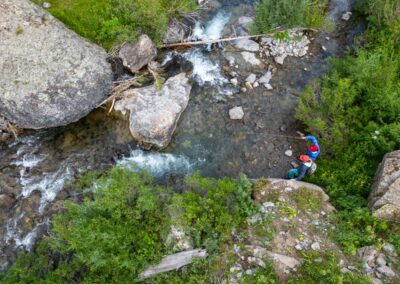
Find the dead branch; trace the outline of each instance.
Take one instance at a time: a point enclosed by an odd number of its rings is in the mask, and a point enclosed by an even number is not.
[[[136,87],[140,87],[143,85],[138,80],[142,79],[143,75],[135,77],[134,77],[130,79],[121,81],[115,81],[114,84],[118,85],[114,87],[112,91],[110,96],[98,105],[97,107],[99,107],[109,102],[113,102],[112,103],[111,109],[109,111],[110,113],[115,103],[115,100],[120,98],[123,96],[123,92],[127,90],[133,86]]]
[[[233,41],[238,40],[244,39],[248,39],[262,37],[270,37],[274,36],[278,33],[280,32],[284,32],[285,30],[281,30],[273,33],[267,34],[250,35],[246,36],[240,36],[234,37],[224,38],[213,40],[192,41],[182,42],[169,44],[165,44],[161,47],[166,48],[171,48],[176,47],[187,46],[206,45],[216,43]],[[295,29],[291,29],[286,31],[290,31],[293,32],[300,31],[308,31],[317,32],[317,30],[310,28],[297,28]]]

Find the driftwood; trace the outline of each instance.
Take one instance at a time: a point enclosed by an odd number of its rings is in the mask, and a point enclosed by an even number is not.
[[[295,28],[297,29],[283,30],[272,33],[268,34],[248,35],[246,36],[238,36],[226,38],[211,40],[191,41],[183,42],[169,44],[165,44],[161,47],[166,48],[171,48],[175,47],[188,46],[205,45],[217,43],[235,41],[235,40],[248,39],[262,37],[269,37],[274,36],[278,33],[286,31],[308,31],[317,32],[317,30],[310,28]]]
[[[200,249],[193,250],[185,251],[179,253],[167,256],[158,264],[150,267],[140,274],[139,278],[142,280],[164,272],[167,272],[172,270],[176,270],[180,268],[193,262],[195,258],[203,258],[207,257],[207,251]]]
[[[122,97],[123,96],[123,92],[127,90],[133,86],[138,87],[142,86],[143,85],[139,83],[139,80],[144,76],[137,76],[139,77],[135,77],[128,80],[120,81],[116,81],[113,83],[117,85],[112,89],[111,96],[110,96],[99,104],[97,107],[99,107],[109,102],[112,102],[111,109],[110,107],[109,113],[111,112],[114,106],[116,100]]]

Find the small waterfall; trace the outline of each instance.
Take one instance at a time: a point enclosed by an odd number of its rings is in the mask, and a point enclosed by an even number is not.
[[[200,22],[197,22],[193,31],[193,33],[191,37],[192,40],[216,40],[221,38],[224,29],[230,18],[230,14],[227,13],[223,11],[220,11],[206,24],[204,29]]]
[[[132,171],[135,172],[142,170],[146,170],[150,173],[156,178],[162,178],[167,175],[177,175],[182,176],[191,174],[194,170],[196,165],[204,161],[200,160],[194,162],[190,161],[188,157],[181,155],[174,155],[169,153],[151,152],[146,152],[142,150],[136,149],[138,150],[132,150],[129,156],[121,159],[117,161],[117,165]]]
[[[221,71],[220,66],[216,63],[211,62],[210,58],[205,56],[200,49],[196,48],[197,49],[192,49],[184,53],[183,57],[192,63],[193,65],[192,77],[196,80],[199,85],[202,86],[206,83],[213,85],[223,85],[229,81],[222,75]]]

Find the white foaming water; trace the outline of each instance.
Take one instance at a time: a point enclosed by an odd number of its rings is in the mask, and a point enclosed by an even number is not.
[[[58,193],[62,190],[64,186],[66,181],[71,179],[73,175],[72,171],[67,167],[66,169],[60,168],[57,172],[53,173],[43,173],[43,175],[39,177],[29,177],[21,176],[20,180],[23,188],[21,195],[24,198],[29,197],[33,191],[40,191],[41,195],[40,205],[39,212],[42,213],[47,204],[55,199]]]
[[[28,233],[24,236],[22,230],[18,228],[18,221],[19,221],[24,217],[24,213],[22,213],[13,219],[8,221],[7,226],[7,233],[5,237],[5,241],[8,242],[12,240],[15,242],[15,248],[22,247],[29,252],[32,249],[37,237],[37,231],[43,226],[49,226],[49,220],[47,219],[43,222],[36,225],[33,230]]]
[[[187,175],[192,173],[194,169],[195,165],[201,162],[200,160],[196,162],[192,162],[186,157],[181,155],[177,156],[169,153],[147,152],[140,150],[132,150],[129,157],[125,157],[118,161],[117,160],[117,165],[132,171],[135,172],[139,170],[146,170],[150,172],[155,178],[160,178],[167,174]]]
[[[219,65],[212,63],[210,59],[205,56],[200,49],[192,49],[182,55],[189,61],[193,64],[192,77],[197,81],[200,86],[202,86],[206,83],[209,83],[213,85],[221,85],[229,81],[222,75]]]
[[[58,192],[62,190],[66,181],[72,177],[73,173],[68,167],[60,167],[55,173],[44,173],[40,176],[30,176],[31,169],[36,167],[47,158],[46,156],[33,154],[37,151],[37,147],[32,151],[25,154],[23,149],[17,153],[17,160],[11,164],[15,165],[20,168],[20,183],[23,188],[19,197],[26,198],[35,190],[41,192],[41,198],[39,212],[42,213],[47,204],[55,199]]]
[[[216,14],[215,17],[206,24],[205,28],[203,28],[199,22],[197,22],[193,31],[191,38],[195,40],[216,40],[221,38],[225,26],[228,22],[230,17],[230,15],[225,12],[221,11]]]

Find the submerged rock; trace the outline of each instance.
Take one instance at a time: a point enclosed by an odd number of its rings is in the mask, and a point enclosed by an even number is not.
[[[254,52],[258,52],[260,48],[259,44],[256,42],[252,40],[248,39],[239,39],[241,40],[236,40],[234,44],[237,47],[235,48],[241,49],[247,51]]]
[[[133,73],[135,73],[155,59],[157,56],[157,50],[155,46],[151,40],[147,35],[142,35],[136,44],[126,43],[120,48],[119,55],[123,62],[123,65],[127,68]]]
[[[400,221],[400,151],[397,151],[386,154],[375,175],[375,179],[369,199],[369,206],[373,213],[373,215],[381,219],[396,221]]]
[[[157,90],[156,86],[152,85],[144,88],[132,89],[125,91],[123,95],[124,98],[115,103],[115,110],[122,112],[125,116],[129,111],[129,125],[131,134],[145,149],[149,149],[153,147],[160,149],[165,148],[169,143],[174,132],[180,116],[187,106],[190,97],[191,87],[185,73],[182,73],[168,79],[163,86],[161,90]]]
[[[244,115],[244,112],[242,107],[235,107],[231,109],[230,108],[229,113],[230,119],[235,120],[239,120],[243,119]]]
[[[241,54],[243,58],[246,62],[251,64],[252,65],[259,65],[263,63],[258,59],[256,57],[254,54],[255,53],[248,52],[244,51],[246,52],[241,52]]]
[[[85,116],[103,100],[112,88],[113,75],[110,64],[106,61],[108,54],[101,48],[88,42],[70,30],[40,7],[27,0],[2,0],[0,4],[0,91],[0,113],[6,117],[10,122],[21,128],[39,129],[69,124]]]

